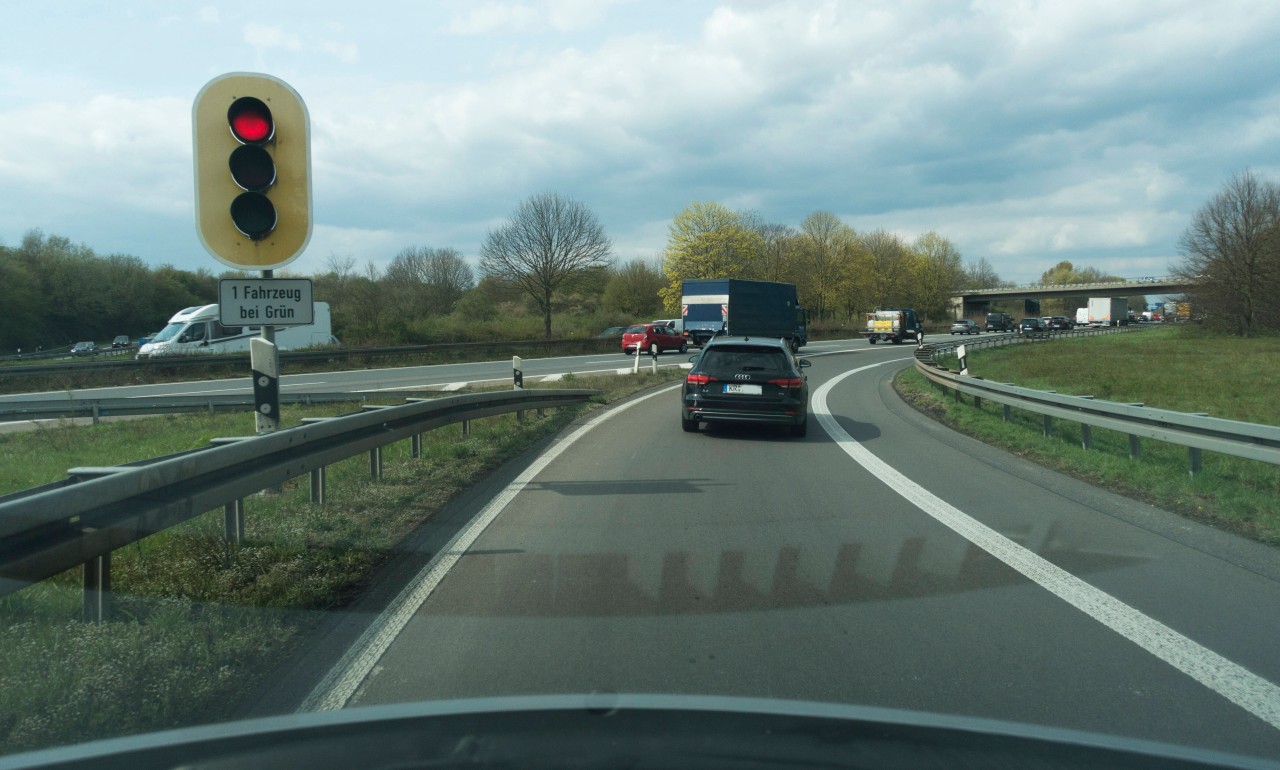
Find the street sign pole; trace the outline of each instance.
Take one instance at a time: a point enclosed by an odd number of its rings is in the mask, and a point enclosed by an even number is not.
[[[265,324],[261,327],[260,344],[254,345],[257,340],[251,341],[251,367],[254,384],[255,402],[255,426],[258,435],[276,432],[280,428],[279,409],[279,352],[275,342],[275,326]],[[273,270],[262,270],[262,279],[272,279]]]

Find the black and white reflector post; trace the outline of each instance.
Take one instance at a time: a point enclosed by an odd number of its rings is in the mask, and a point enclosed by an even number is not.
[[[523,382],[522,359],[517,356],[513,356],[512,362],[513,368],[513,377],[514,389],[523,389]]]
[[[966,376],[968,375],[966,355],[966,345],[959,345],[957,348],[957,355],[959,360],[960,374]]]
[[[272,433],[279,429],[279,364],[278,349],[274,342],[261,337],[250,338],[251,364],[254,396],[256,429],[258,434]]]

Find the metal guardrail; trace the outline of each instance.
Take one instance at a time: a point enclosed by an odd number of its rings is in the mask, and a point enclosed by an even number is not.
[[[1071,396],[986,380],[961,374],[942,367],[936,360],[939,355],[952,352],[962,344],[966,350],[1035,341],[1000,334],[1000,337],[971,342],[949,342],[923,345],[916,353],[916,367],[926,378],[943,388],[972,396],[979,407],[983,399],[1002,404],[1006,422],[1010,417],[1010,408],[1016,408],[1042,415],[1044,435],[1053,435],[1053,419],[1063,419],[1082,424],[1082,448],[1091,449],[1093,426],[1128,434],[1130,456],[1136,459],[1141,455],[1141,439],[1145,438],[1188,447],[1188,470],[1193,475],[1201,471],[1203,450],[1280,465],[1280,427],[1216,418],[1203,413],[1186,413],[1148,407],[1141,403],[1120,403],[1097,400],[1091,396]],[[1142,329],[1138,326],[1077,331],[1084,334],[1115,333]],[[1065,332],[1043,338],[1069,335]]]
[[[94,425],[103,417],[127,415],[149,415],[188,412],[212,412],[247,410],[252,411],[255,405],[253,394],[234,394],[110,398],[35,400],[19,402],[0,402],[0,422],[63,418],[92,417]],[[313,404],[366,401],[368,393],[293,393],[279,393],[279,403],[309,405]]]
[[[97,621],[110,616],[110,552],[219,507],[224,508],[224,535],[236,543],[243,537],[243,497],[310,473],[312,502],[323,503],[326,466],[368,452],[372,477],[381,477],[382,447],[409,438],[414,458],[421,456],[421,433],[449,424],[462,423],[465,435],[471,419],[583,403],[598,390],[530,389],[409,400],[401,406],[364,406],[364,411],[338,417],[304,420],[304,424],[266,435],[214,440],[211,447],[120,466],[69,469],[66,480],[0,497],[0,597],[78,566],[84,569],[85,617]]]
[[[574,339],[504,341],[451,343],[381,348],[327,348],[311,350],[283,351],[279,354],[282,363],[318,361],[407,357],[432,353],[451,353],[491,349],[535,349],[539,348],[577,350],[588,348],[611,352],[617,350],[617,339],[593,338]],[[248,362],[248,351],[242,353],[219,355],[195,353],[145,359],[111,360],[76,360],[50,364],[0,366],[0,377],[42,375],[118,369],[128,370],[133,369],[225,365]]]

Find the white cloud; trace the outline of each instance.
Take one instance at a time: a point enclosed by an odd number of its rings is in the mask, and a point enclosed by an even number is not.
[[[218,8],[214,6],[204,6],[199,10],[198,14],[199,22],[207,24],[216,24],[220,23],[220,16]]]
[[[291,35],[276,27],[250,22],[244,26],[244,38],[245,42],[261,50],[276,48],[292,52],[298,52],[303,50],[302,41],[295,36]]]
[[[537,31],[549,28],[562,33],[579,31],[597,26],[603,21],[611,8],[624,0],[543,0],[534,4],[515,2],[488,2],[469,5],[464,12],[455,15],[450,21],[449,30],[454,35],[477,35]]]
[[[451,33],[458,35],[481,35],[499,32],[515,32],[530,29],[540,22],[541,16],[537,10],[521,3],[497,3],[489,2],[469,7],[466,12],[453,18],[450,22],[449,29]]]
[[[340,43],[326,40],[319,43],[319,50],[333,56],[344,63],[353,64],[360,60],[358,45],[350,43]]]
[[[562,32],[584,29],[595,26],[605,18],[611,6],[617,5],[620,0],[547,0],[547,13],[548,23],[554,28]]]

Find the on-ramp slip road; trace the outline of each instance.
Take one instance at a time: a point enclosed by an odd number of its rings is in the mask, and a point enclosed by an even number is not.
[[[527,467],[463,511],[468,522],[450,542],[428,546],[430,561],[339,660],[314,671],[303,709],[509,694],[600,692],[701,693],[864,704],[1064,727],[1264,756],[1280,756],[1280,581],[1280,561],[1273,551],[1073,481],[957,435],[906,408],[890,390],[893,374],[910,363],[909,346],[811,357],[811,431],[801,440],[772,428],[714,427],[689,435],[678,430],[678,394],[670,387],[624,403],[572,428]]]

